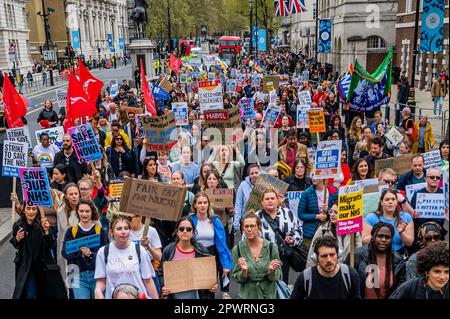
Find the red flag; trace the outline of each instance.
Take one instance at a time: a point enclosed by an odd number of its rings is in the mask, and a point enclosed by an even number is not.
[[[157,115],[156,108],[156,103],[154,99],[153,95],[149,88],[142,62],[142,60],[140,60],[141,80],[142,84],[142,88],[144,96],[144,102],[146,107],[146,111],[152,115],[150,116],[155,116]]]
[[[66,121],[64,125],[64,129],[67,130],[67,128],[74,126],[74,122],[77,118],[85,116],[91,117],[98,112],[95,103],[91,103],[88,96],[83,89],[82,84],[78,80],[72,72],[69,78],[69,80],[66,103]]]
[[[88,96],[90,101],[94,103],[94,106],[102,89],[104,84],[103,82],[93,76],[85,66],[80,58],[78,58],[79,72],[79,78],[85,92]]]
[[[170,68],[176,72],[176,73],[180,73],[181,71],[182,60],[176,57],[172,54],[170,54]]]
[[[3,94],[3,98],[4,112],[9,129],[10,128],[23,127],[24,125],[21,117],[26,115],[27,111],[23,100],[10,81],[8,75],[4,72]]]

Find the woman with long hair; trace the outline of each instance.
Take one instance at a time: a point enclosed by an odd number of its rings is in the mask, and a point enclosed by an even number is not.
[[[362,180],[375,178],[374,170],[373,169],[367,160],[362,158],[358,158],[355,162],[353,167],[351,171],[351,178],[348,182],[349,184],[352,182]]]
[[[392,291],[394,291],[398,285],[405,281],[406,277],[406,268],[405,261],[399,253],[393,250],[392,243],[395,232],[394,228],[391,224],[383,222],[379,222],[372,227],[370,243],[357,249],[355,253],[355,262],[354,267],[358,272],[360,278],[361,292],[362,298],[369,299],[387,299]],[[367,285],[368,282],[373,283],[372,285]],[[346,262],[349,263],[349,257]]]
[[[410,214],[400,211],[397,196],[397,191],[390,189],[386,189],[382,192],[377,212],[368,213],[364,218],[362,236],[363,244],[368,244],[371,239],[371,232],[374,225],[381,221],[391,224],[395,230],[393,238],[393,249],[403,255],[405,252],[406,246],[411,246],[414,241],[414,225],[413,220]]]
[[[237,144],[233,144],[232,146],[224,145],[219,145],[214,151],[208,161],[212,163],[219,173],[221,178],[223,179],[227,186],[227,188],[234,189],[236,184],[240,184],[241,181],[240,178],[236,180],[235,176],[241,174],[237,174],[245,164],[244,158],[240,153],[237,147]],[[232,159],[236,156],[236,160]]]
[[[449,170],[449,140],[445,139],[444,141],[443,139],[439,145],[439,148],[441,156],[441,164],[442,170]]]
[[[292,176],[286,178],[285,182],[289,184],[288,190],[286,191],[303,191],[307,188],[312,184],[312,182],[308,175],[309,171],[309,169],[307,166],[306,162],[302,160],[299,160],[295,162],[294,169]]]
[[[369,155],[369,152],[372,140],[372,131],[370,127],[366,125],[363,130],[362,138],[358,141],[355,147],[353,155],[353,160],[355,161],[359,158],[363,158],[368,155]]]
[[[210,256],[208,249],[199,242],[196,237],[197,230],[196,229],[193,221],[188,217],[184,217],[178,221],[176,225],[176,237],[175,242],[169,244],[163,251],[161,262],[159,269],[159,275],[162,287],[162,296],[173,299],[212,299],[214,293],[217,289],[219,285],[215,284],[210,290],[194,290],[176,293],[171,293],[170,287],[164,285],[164,280],[163,266],[164,262],[169,261],[189,260],[190,259]],[[180,272],[179,276],[184,276]]]
[[[214,167],[212,163],[206,162],[201,165],[200,169],[200,173],[198,177],[194,180],[194,185],[192,189],[192,192],[194,195],[200,191],[204,191],[206,187],[206,176],[208,172],[214,169]]]
[[[349,165],[352,166],[353,162],[353,156],[355,148],[357,143],[362,140],[363,133],[362,128],[363,121],[362,120],[359,116],[355,116],[352,121],[348,132],[348,140],[347,138],[348,143],[349,161]]]
[[[332,116],[330,120],[329,130],[336,130],[339,132],[344,144],[345,144],[345,140],[347,135],[346,129],[342,122],[341,116],[338,114],[336,114]]]
[[[158,164],[156,159],[152,157],[149,157],[144,160],[142,169],[142,173],[141,178],[145,180],[149,180],[154,182],[158,182],[162,183],[162,179],[158,171]]]
[[[52,180],[50,184],[50,187],[60,192],[64,192],[63,191],[68,182],[67,179],[67,170],[65,165],[61,164],[58,164],[52,168],[51,173]]]
[[[133,166],[133,160],[132,155],[130,150],[124,141],[124,137],[120,134],[112,136],[111,146],[106,149],[106,153],[108,157],[108,162],[110,163],[115,177],[118,178],[121,172],[129,172],[130,174],[134,171]]]
[[[221,285],[221,289],[224,293],[224,298],[228,298],[229,285],[224,285],[224,278],[229,276],[229,273],[232,268],[232,257],[230,251],[227,246],[225,230],[219,218],[213,214],[212,207],[208,195],[204,192],[200,192],[195,195],[193,202],[191,218],[197,231],[196,239],[205,246],[211,255],[216,256],[216,263]]]

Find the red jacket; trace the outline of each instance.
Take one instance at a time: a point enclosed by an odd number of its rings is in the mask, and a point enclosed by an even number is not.
[[[313,102],[318,103],[316,104],[320,105],[320,101],[325,98],[326,98],[326,93],[324,92],[320,93],[316,92],[318,93],[315,93],[313,98]]]

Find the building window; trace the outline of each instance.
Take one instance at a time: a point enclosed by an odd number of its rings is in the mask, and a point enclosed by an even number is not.
[[[313,19],[317,19],[317,11],[316,2],[314,2],[313,5]]]
[[[412,11],[412,0],[406,0],[405,5],[405,13],[411,13]]]
[[[415,75],[419,75],[420,74],[419,69],[420,71],[420,63],[422,55],[422,53],[415,55],[416,63]]]
[[[401,66],[402,71],[407,71],[408,69],[408,60],[409,48],[409,44],[403,44],[402,61],[402,68]]]
[[[382,49],[386,48],[386,43],[384,39],[378,36],[370,36],[367,40],[367,48],[370,49]]]

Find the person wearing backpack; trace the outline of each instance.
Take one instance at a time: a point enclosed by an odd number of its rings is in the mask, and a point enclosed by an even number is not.
[[[80,222],[66,230],[63,244],[61,248],[62,257],[67,260],[67,269],[69,272],[74,271],[73,282],[70,283],[75,299],[94,299],[95,282],[94,275],[96,255],[100,247],[107,245],[109,241],[107,232],[99,225],[93,222],[101,218],[93,201],[84,199],[80,199],[75,211]],[[73,252],[67,251],[67,243],[83,238],[96,235],[99,235],[98,246],[89,248],[84,246]]]
[[[409,140],[410,142],[411,140],[412,145],[411,149],[417,149],[417,147],[419,139],[419,128],[417,124],[416,124],[412,115],[411,114],[411,110],[409,107],[405,107],[401,112],[403,120],[402,121],[400,125],[400,126],[404,131]]]
[[[314,243],[313,242],[316,266],[305,269],[298,277],[295,283],[290,299],[360,299],[360,286],[359,277],[357,271],[345,264],[338,263],[339,251],[338,242],[336,238],[331,236],[319,237]]]
[[[153,278],[155,274],[149,255],[139,243],[134,243],[129,239],[131,226],[131,221],[129,217],[122,215],[116,215],[111,219],[110,229],[113,240],[111,243],[99,249],[96,256],[95,273],[96,284],[95,289],[95,299],[111,299],[114,288],[123,283],[131,284],[138,287],[140,293],[144,293],[147,299],[158,299],[158,293]]]

